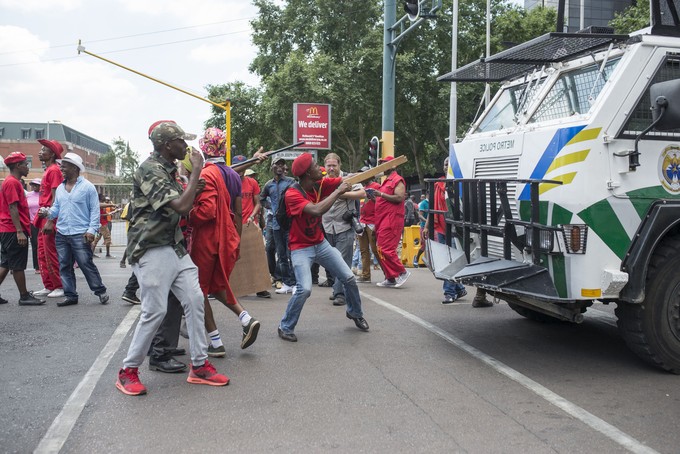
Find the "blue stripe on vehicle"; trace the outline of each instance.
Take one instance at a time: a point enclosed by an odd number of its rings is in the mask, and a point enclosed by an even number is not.
[[[531,179],[542,179],[546,174],[548,169],[555,158],[566,144],[578,133],[585,128],[585,125],[559,129],[555,134],[544,151],[535,168],[530,176]],[[530,200],[530,185],[526,184],[517,200]]]

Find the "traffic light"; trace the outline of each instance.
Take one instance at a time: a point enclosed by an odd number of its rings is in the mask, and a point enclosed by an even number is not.
[[[368,158],[364,163],[369,167],[375,167],[379,158],[380,152],[379,147],[380,149],[379,140],[375,135],[369,142],[369,149]]]
[[[419,0],[406,0],[404,4],[404,8],[407,15],[410,21],[415,21],[419,16],[420,11],[419,10]]]

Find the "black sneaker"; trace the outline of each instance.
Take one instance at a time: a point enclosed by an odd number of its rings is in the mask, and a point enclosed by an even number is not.
[[[345,316],[349,319],[354,321],[356,326],[361,330],[363,331],[367,331],[369,330],[369,326],[365,319],[362,317],[355,317],[351,316],[347,311]]]
[[[252,317],[247,325],[243,327],[243,335],[242,339],[241,348],[244,349],[248,347],[254,343],[257,338],[260,326],[260,322]]]
[[[337,295],[333,301],[333,306],[342,306],[346,304],[345,296],[343,295]]]
[[[4,304],[8,304],[9,302],[9,301],[1,297],[0,298],[0,305]]]
[[[79,304],[77,299],[68,299],[68,298],[64,300],[57,303],[58,308],[59,307],[61,307]]]
[[[137,296],[133,293],[124,293],[121,298],[123,300],[131,304],[136,305],[141,304],[141,302]]]
[[[41,305],[45,303],[45,301],[40,299],[36,298],[29,293],[23,297],[20,298],[18,304],[21,306],[34,306]],[[0,304],[4,304],[8,301],[1,298],[2,302],[1,301]]]
[[[265,291],[258,292],[257,291],[256,296],[260,298],[264,298],[268,299],[271,298],[271,294],[270,292],[265,290]]]
[[[291,342],[297,342],[297,338],[295,334],[293,333],[287,333],[283,332],[281,328],[279,326],[277,329],[279,337],[284,340]]]

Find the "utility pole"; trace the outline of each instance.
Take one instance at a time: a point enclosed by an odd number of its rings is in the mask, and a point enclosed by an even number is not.
[[[188,95],[200,100],[208,103],[225,111],[225,132],[226,142],[225,146],[226,150],[226,161],[227,165],[231,165],[231,129],[230,100],[226,99],[223,103],[217,103],[185,90],[130,68],[95,54],[86,50],[79,39],[78,48],[78,54],[83,53],[94,57],[151,80]]]
[[[394,122],[395,100],[396,70],[396,58],[399,42],[407,35],[413,31],[428,17],[432,17],[442,6],[442,0],[418,0],[417,5],[417,14],[406,14],[397,21],[396,6],[397,0],[384,0],[384,39],[383,72],[382,121],[382,136],[381,157],[394,156]],[[415,0],[403,2],[399,3],[415,5]],[[407,28],[407,21],[410,24]]]

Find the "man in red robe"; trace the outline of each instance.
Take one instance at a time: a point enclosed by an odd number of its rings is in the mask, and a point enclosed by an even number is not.
[[[245,349],[255,342],[261,323],[254,318],[240,305],[229,284],[229,277],[239,256],[241,220],[232,209],[232,198],[230,188],[237,200],[235,207],[240,215],[241,205],[240,201],[241,189],[240,178],[236,172],[224,163],[226,153],[224,132],[216,128],[209,128],[199,142],[207,161],[201,172],[201,177],[205,182],[205,187],[196,197],[189,219],[192,229],[190,254],[199,271],[199,284],[205,296],[205,322],[211,343],[208,350],[208,355],[214,357],[222,357],[226,355],[207,295],[211,294],[239,317],[243,328],[241,348]]]
[[[406,187],[404,178],[397,173],[396,168],[385,170],[386,177],[378,190],[367,191],[371,198],[376,198],[375,212],[376,228],[375,232],[378,251],[378,259],[386,277],[385,281],[377,283],[381,287],[401,287],[410,276],[410,272],[406,270],[397,253],[397,248],[401,240],[404,223],[404,201],[406,197]],[[380,160],[380,163],[394,160],[393,155]]]

